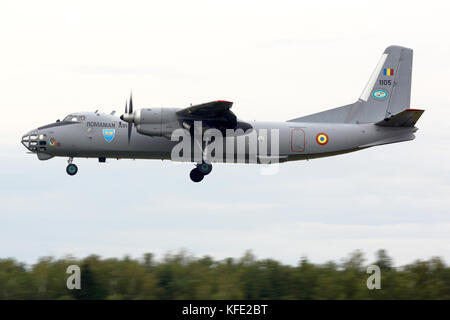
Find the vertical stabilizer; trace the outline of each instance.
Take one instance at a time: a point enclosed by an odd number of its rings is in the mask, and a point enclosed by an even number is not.
[[[359,101],[359,107],[360,111],[356,118],[362,122],[374,122],[388,117],[409,108],[410,103],[412,68],[412,58],[413,54],[411,49],[397,46],[389,46],[384,52],[378,64],[361,95]]]

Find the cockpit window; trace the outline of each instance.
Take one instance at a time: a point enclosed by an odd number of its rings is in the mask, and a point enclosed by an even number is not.
[[[80,122],[85,121],[85,116],[83,115],[70,115],[66,116],[63,120],[64,121],[75,121]]]

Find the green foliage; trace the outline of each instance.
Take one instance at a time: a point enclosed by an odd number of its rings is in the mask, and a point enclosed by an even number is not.
[[[305,257],[301,258],[297,266],[285,265],[272,259],[258,260],[249,250],[239,259],[229,258],[219,261],[208,256],[196,258],[184,252],[166,255],[161,262],[156,261],[152,253],[145,254],[141,260],[131,258],[127,256],[122,259],[102,259],[98,256],[92,255],[80,260],[69,256],[58,260],[51,257],[43,257],[35,264],[29,267],[12,259],[0,259],[0,299],[188,299],[450,299],[450,269],[438,256],[426,261],[416,261],[400,268],[395,268],[391,259],[385,250],[379,250],[373,263],[381,268],[381,290],[367,290],[366,281],[370,275],[366,273],[364,253],[356,250],[338,264],[334,262],[322,264],[313,264]],[[67,267],[74,264],[81,267],[81,290],[69,290],[65,284],[70,275],[66,273]]]

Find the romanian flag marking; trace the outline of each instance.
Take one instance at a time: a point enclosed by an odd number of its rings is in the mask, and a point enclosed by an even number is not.
[[[390,68],[384,68],[383,73],[384,76],[393,76],[394,74],[394,69]]]

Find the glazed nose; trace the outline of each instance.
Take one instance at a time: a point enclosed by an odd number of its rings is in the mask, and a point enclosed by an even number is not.
[[[22,136],[22,138],[21,142],[29,151],[33,152],[37,152],[38,150],[45,149],[46,143],[46,135],[42,133],[39,133],[38,130],[33,130]]]
[[[37,151],[38,145],[38,138],[39,138],[36,130],[33,130],[22,136],[22,138],[21,142],[28,150],[33,151]]]

